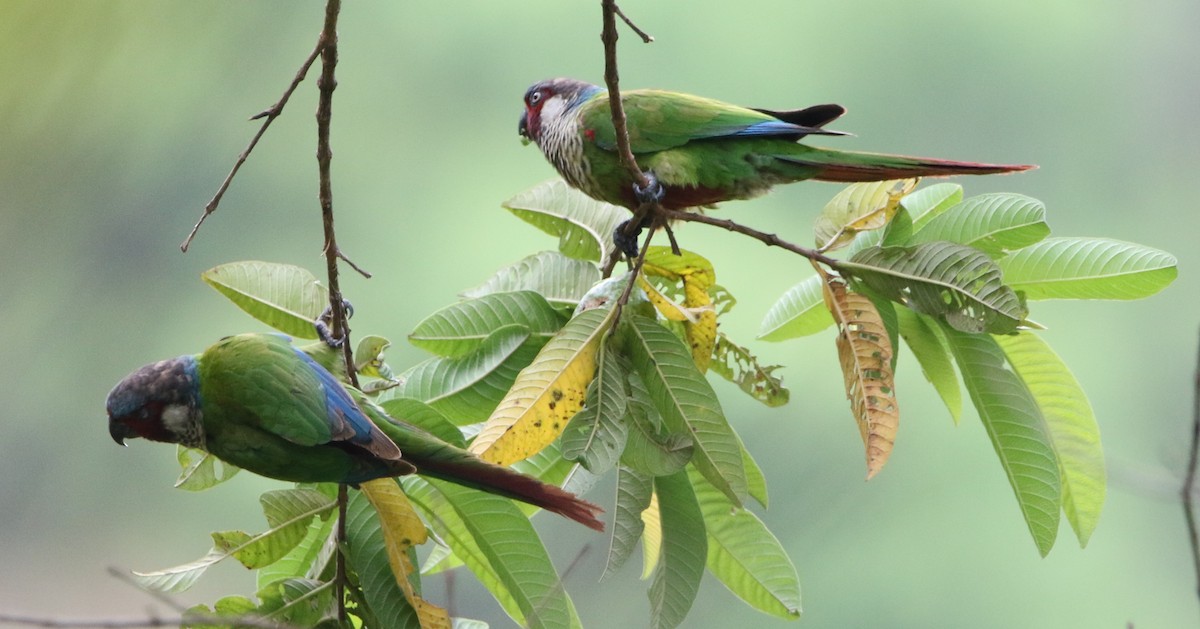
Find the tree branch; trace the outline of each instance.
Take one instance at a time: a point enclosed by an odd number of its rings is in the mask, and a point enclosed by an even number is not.
[[[319,38],[316,46],[306,59],[281,97],[276,103],[267,109],[251,117],[250,120],[265,118],[263,123],[248,145],[238,157],[230,171],[214,195],[206,205],[202,215],[180,246],[181,251],[186,253],[198,231],[208,216],[215,212],[224,194],[229,187],[233,179],[270,125],[282,112],[285,105],[304,78],[324,46],[324,38]]]
[[[1197,593],[1200,597],[1200,533],[1198,533],[1194,502],[1198,463],[1200,455],[1200,353],[1198,353],[1197,362],[1197,368],[1194,378],[1192,433],[1191,448],[1183,485],[1181,491],[1181,495],[1194,566],[1197,577]]]
[[[331,314],[330,324],[332,337],[340,340],[348,379],[353,386],[359,386],[353,359],[347,315],[339,283],[339,260],[345,259],[337,245],[334,223],[331,172],[332,151],[330,145],[330,130],[332,114],[332,98],[337,85],[335,71],[338,59],[337,21],[342,0],[328,0],[323,30],[321,34],[321,73],[318,79],[319,100],[316,113],[317,127],[318,198],[323,220],[324,244]],[[346,485],[341,484],[338,493],[338,508],[339,518],[337,526],[338,551],[336,555],[335,597],[337,618],[344,624],[347,620],[345,604],[345,586],[347,582],[346,561],[343,550],[346,540],[346,525],[348,494]]]
[[[677,210],[670,210],[660,209],[659,212],[663,219],[702,223],[718,227],[756,239],[768,246],[776,246],[802,256],[814,262],[818,262],[834,269],[840,269],[840,262],[813,249],[799,246],[784,240],[773,234],[766,233],[735,222],[731,220],[714,218],[703,214]]]

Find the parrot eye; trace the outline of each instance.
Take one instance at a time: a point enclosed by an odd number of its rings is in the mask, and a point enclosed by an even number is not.
[[[543,96],[542,92],[536,91],[529,95],[528,102],[530,106],[538,104],[542,100]]]

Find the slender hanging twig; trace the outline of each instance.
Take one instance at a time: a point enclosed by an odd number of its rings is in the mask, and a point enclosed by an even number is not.
[[[1198,463],[1200,455],[1200,352],[1198,352],[1196,372],[1194,376],[1192,434],[1190,453],[1181,493],[1182,501],[1194,566],[1197,577],[1197,593],[1200,597],[1200,535],[1197,525],[1194,502]]]

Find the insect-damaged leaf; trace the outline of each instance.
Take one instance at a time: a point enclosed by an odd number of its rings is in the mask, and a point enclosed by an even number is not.
[[[672,319],[670,304],[655,302],[656,307],[669,319],[683,321],[686,338],[697,366],[702,373],[706,371],[711,361],[717,333],[717,315],[710,290],[715,286],[715,271],[710,261],[699,255],[683,249],[678,256],[668,247],[652,247],[647,250],[643,271],[646,275],[663,278],[668,281],[681,283],[683,296],[682,318]],[[653,301],[657,292],[647,291]]]
[[[844,246],[854,239],[859,232],[882,228],[895,213],[902,197],[912,191],[917,183],[918,179],[902,179],[886,181],[857,183],[848,186],[841,191],[826,205],[814,226],[816,243],[821,251],[835,250]]]
[[[827,275],[825,285],[826,304],[838,327],[837,347],[847,395],[866,450],[867,478],[871,478],[882,469],[891,453],[898,428],[899,414],[894,388],[894,379],[891,363],[894,349],[882,319],[870,299],[861,294],[848,291],[845,282],[839,277]]]

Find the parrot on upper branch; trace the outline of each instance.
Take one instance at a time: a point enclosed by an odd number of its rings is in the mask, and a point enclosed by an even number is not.
[[[358,390],[340,383],[333,373],[280,334],[245,334],[227,337],[197,355],[187,355],[146,365],[126,377],[111,390],[106,401],[110,436],[119,444],[136,437],[201,449],[233,465],[267,477],[294,482],[334,482],[355,485],[372,479],[417,473],[519,500],[557,513],[597,530],[603,530],[599,507],[553,485],[481,459],[438,438],[420,428],[391,417]]]
[[[641,191],[619,160],[606,89],[570,78],[557,78],[536,83],[526,91],[518,131],[526,142],[533,140],[567,183],[596,199],[633,210],[644,202],[658,201],[666,209],[708,208],[721,201],[757,197],[775,185],[809,179],[837,182],[861,182],[916,177],[1001,173],[1028,170],[1034,166],[988,164],[825,149],[799,143],[808,135],[847,135],[822,128],[846,111],[837,104],[823,104],[789,112],[745,108],[689,94],[657,90],[632,90],[621,93],[631,150],[651,185]]]

